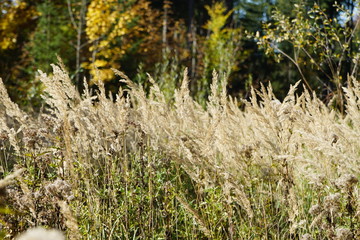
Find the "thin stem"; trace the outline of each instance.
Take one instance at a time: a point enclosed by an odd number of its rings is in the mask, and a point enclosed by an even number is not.
[[[313,91],[311,87],[305,77],[298,63],[291,57],[283,51],[273,44],[271,44],[273,48],[280,52],[282,54],[286,57],[292,62],[294,63],[294,64],[297,68],[306,86],[311,92]]]

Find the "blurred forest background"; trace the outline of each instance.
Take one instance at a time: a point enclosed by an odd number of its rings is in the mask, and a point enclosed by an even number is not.
[[[348,0],[335,1],[331,0],[306,1],[296,0],[228,0],[222,1],[204,0],[33,0],[0,0],[0,75],[8,89],[11,99],[28,111],[38,110],[42,104],[41,96],[43,87],[38,79],[37,69],[50,73],[51,68],[50,64],[58,62],[57,56],[61,58],[71,75],[72,79],[80,91],[84,77],[90,84],[100,80],[105,81],[107,90],[116,92],[120,83],[111,68],[119,69],[136,82],[149,86],[146,73],[152,75],[169,97],[180,81],[183,70],[187,67],[191,81],[190,88],[195,99],[202,103],[207,97],[213,69],[228,77],[228,92],[233,96],[247,98],[252,85],[257,89],[261,83],[272,82],[275,94],[280,98],[285,96],[290,84],[302,79],[305,86],[317,92],[324,101],[328,101],[345,84],[349,75],[357,77],[358,55],[356,1]]]

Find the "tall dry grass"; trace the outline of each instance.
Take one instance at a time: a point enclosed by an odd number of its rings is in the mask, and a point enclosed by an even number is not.
[[[63,66],[54,66],[51,76],[40,72],[40,79],[46,88],[44,96],[46,105],[37,117],[29,116],[8,98],[4,85],[0,82],[1,101],[0,112],[1,145],[2,149],[1,164],[5,175],[17,169],[25,169],[22,173],[17,172],[12,182],[0,185],[3,190],[2,206],[9,211],[2,216],[4,233],[10,238],[28,228],[41,225],[60,229],[66,232],[69,239],[156,239],[160,238],[175,239],[350,239],[360,238],[360,202],[359,198],[360,154],[360,84],[354,79],[349,79],[349,86],[343,89],[346,95],[346,114],[342,115],[324,104],[313,93],[297,91],[298,83],[290,88],[288,95],[282,102],[275,98],[271,86],[252,91],[250,101],[231,99],[226,92],[226,81],[214,73],[210,96],[204,109],[190,97],[186,71],[181,87],[174,92],[173,100],[169,102],[154,80],[149,76],[152,86],[149,93],[115,70],[130,89],[120,89],[115,98],[106,93],[103,83],[97,83],[98,91],[92,92],[84,81],[84,93],[78,94]]]

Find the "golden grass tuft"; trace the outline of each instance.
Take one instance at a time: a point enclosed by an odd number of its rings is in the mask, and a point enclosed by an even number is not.
[[[8,176],[1,183],[8,189],[7,204],[22,210],[3,219],[11,237],[29,227],[43,224],[66,231],[69,239],[89,238],[96,239],[168,238],[181,236],[185,239],[207,238],[216,239],[287,239],[291,238],[316,239],[326,236],[331,239],[359,237],[360,207],[359,179],[360,173],[360,85],[355,79],[349,79],[349,86],[344,88],[347,114],[343,115],[320,101],[314,94],[307,91],[297,93],[298,83],[291,87],[286,98],[282,102],[274,96],[271,86],[262,86],[260,90],[253,89],[250,99],[239,101],[228,96],[226,92],[226,79],[220,79],[214,71],[211,93],[204,108],[194,101],[188,88],[189,81],[186,70],[180,88],[176,90],[170,103],[154,79],[148,77],[152,85],[148,93],[116,69],[115,72],[127,86],[127,90],[120,89],[116,95],[108,94],[100,81],[95,92],[84,81],[84,91],[79,95],[63,66],[53,65],[52,76],[40,72],[40,79],[46,88],[44,96],[47,105],[37,118],[28,116],[9,99],[3,84],[0,80],[1,103],[0,110],[1,144],[6,157],[0,158],[2,167],[8,166],[5,172],[10,172],[15,165],[25,169],[21,177]],[[26,204],[18,199],[28,199]],[[18,179],[15,183],[8,179]]]

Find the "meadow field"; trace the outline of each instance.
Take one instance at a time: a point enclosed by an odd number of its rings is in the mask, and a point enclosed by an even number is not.
[[[46,103],[38,115],[28,115],[11,101],[4,86],[0,80],[1,180],[1,230],[3,239],[12,239],[20,233],[37,226],[59,229],[70,239],[308,239],[360,239],[360,82],[353,80],[344,89],[344,114],[319,100],[316,95],[306,90],[299,90],[300,82],[291,87],[285,99],[281,101],[274,96],[271,85],[252,90],[249,100],[236,100],[226,93],[226,79],[213,73],[211,92],[204,108],[190,96],[186,69],[180,89],[175,90],[170,99],[165,97],[154,79],[147,77],[152,89],[148,92],[115,69],[124,85],[115,95],[106,93],[103,83],[99,81],[95,90],[84,81],[84,92],[79,94],[62,65],[53,65],[53,73],[38,73],[45,88],[44,99]]]

